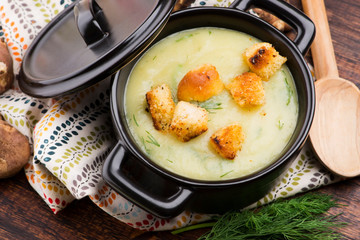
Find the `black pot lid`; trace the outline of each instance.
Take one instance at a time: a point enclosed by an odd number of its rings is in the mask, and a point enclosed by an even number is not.
[[[20,71],[19,85],[22,91],[34,97],[53,97],[65,95],[90,86],[102,80],[116,72],[130,62],[148,46],[155,38],[165,25],[175,4],[176,0],[97,0],[81,0],[71,5],[50,22],[38,35],[28,49],[23,59]]]

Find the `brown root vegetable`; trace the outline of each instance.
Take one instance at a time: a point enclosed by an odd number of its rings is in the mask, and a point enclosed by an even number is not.
[[[12,85],[14,80],[13,67],[13,62],[6,43],[4,39],[0,37],[0,94],[1,94],[8,90]]]
[[[0,179],[11,177],[17,173],[25,166],[29,159],[31,154],[30,147],[27,137],[23,135],[17,130],[13,127],[2,120],[0,120]]]

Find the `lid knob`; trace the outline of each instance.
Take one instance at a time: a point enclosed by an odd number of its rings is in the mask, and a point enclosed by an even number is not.
[[[82,0],[76,4],[74,8],[75,23],[76,23],[80,34],[88,46],[98,42],[108,36],[108,25],[106,19],[102,10],[95,0]]]
[[[19,86],[23,92],[32,96],[44,98],[63,96],[88,87],[110,76],[132,61],[154,41],[167,22],[176,0],[78,0],[66,8],[44,27],[28,48],[23,58],[19,75]]]

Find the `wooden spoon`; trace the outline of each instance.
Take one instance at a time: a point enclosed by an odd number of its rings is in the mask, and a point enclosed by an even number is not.
[[[360,92],[356,85],[351,82],[341,78],[339,76],[327,18],[325,6],[323,0],[302,0],[304,11],[313,21],[315,24],[317,32],[311,50],[313,58],[316,78],[315,86],[316,96],[316,105],[314,121],[310,131],[310,139],[314,149],[319,158],[328,169],[337,174],[346,177],[353,177],[360,174]]]

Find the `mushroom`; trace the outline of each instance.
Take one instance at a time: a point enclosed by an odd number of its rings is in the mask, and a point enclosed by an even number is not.
[[[29,159],[31,154],[30,147],[27,137],[22,134],[16,129],[4,121],[0,119],[0,179],[11,177],[17,173],[25,166]]]
[[[5,38],[0,38],[0,94],[1,94],[8,90],[12,86],[14,79],[12,58],[10,54],[6,43],[4,39]]]

